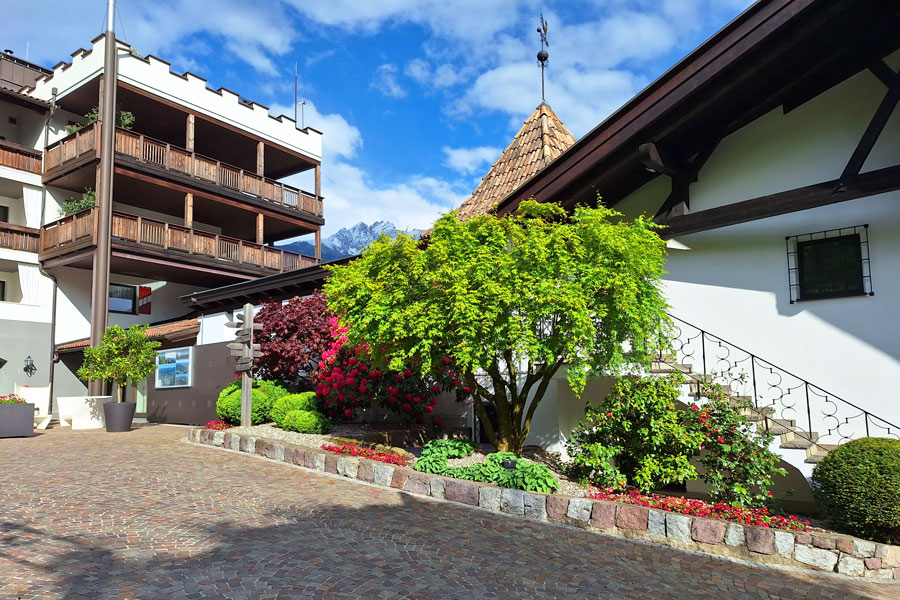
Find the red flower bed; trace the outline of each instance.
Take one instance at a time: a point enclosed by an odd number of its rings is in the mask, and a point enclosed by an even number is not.
[[[321,446],[322,449],[328,451],[340,454],[348,454],[365,458],[380,462],[402,466],[407,466],[410,459],[395,453],[375,451],[369,448],[359,446],[355,444],[343,443],[338,446],[325,444]]]
[[[206,424],[205,429],[218,430],[225,430],[231,427],[222,420],[211,420]]]
[[[723,502],[712,504],[700,500],[650,494],[643,494],[635,490],[624,492],[616,492],[608,490],[597,490],[586,495],[591,499],[612,501],[638,505],[693,516],[726,520],[748,525],[787,530],[806,531],[811,525],[809,521],[802,520],[793,515],[788,516],[770,515],[767,508],[750,509],[733,505]]]

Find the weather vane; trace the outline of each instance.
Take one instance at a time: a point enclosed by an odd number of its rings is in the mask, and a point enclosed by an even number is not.
[[[547,65],[549,54],[546,49],[549,45],[547,38],[548,25],[541,13],[540,18],[541,25],[537,29],[541,39],[541,49],[537,54],[537,59],[540,65],[541,69],[542,97],[542,103],[546,103],[545,96],[544,71]]]

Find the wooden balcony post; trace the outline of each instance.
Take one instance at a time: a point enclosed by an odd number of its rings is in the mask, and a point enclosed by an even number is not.
[[[321,260],[321,230],[317,228],[314,235],[315,243],[315,257],[317,260]]]
[[[165,160],[165,165],[164,165],[166,169],[169,169],[171,164],[171,144],[166,143],[166,147]]]
[[[186,120],[186,150],[192,153],[194,152],[195,136],[195,114],[189,113]]]
[[[238,262],[243,263],[245,262],[244,257],[244,255],[243,240],[238,240],[238,250],[237,254],[238,254],[237,258]]]
[[[216,161],[216,182],[218,185],[222,185],[222,180],[221,161]]]
[[[215,247],[214,252],[214,256],[217,258],[224,258],[220,255],[222,254],[220,244],[220,235],[216,234],[214,238]]]
[[[315,194],[317,201],[321,196],[321,165],[315,165]]]
[[[256,221],[256,243],[261,245],[264,244],[264,216],[262,213],[258,213]]]
[[[138,215],[137,220],[137,231],[135,237],[135,242],[140,243],[143,241],[142,221],[142,217]]]
[[[186,193],[185,197],[184,218],[184,226],[189,228],[193,227],[193,193]]]
[[[257,174],[264,177],[264,144],[261,140],[257,145]]]

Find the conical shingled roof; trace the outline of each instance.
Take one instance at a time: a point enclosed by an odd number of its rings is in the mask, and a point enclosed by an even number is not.
[[[527,119],[508,147],[504,151],[485,176],[472,194],[457,211],[457,216],[461,221],[477,215],[489,213],[492,207],[518,188],[575,143],[575,138],[546,103],[542,103]]]

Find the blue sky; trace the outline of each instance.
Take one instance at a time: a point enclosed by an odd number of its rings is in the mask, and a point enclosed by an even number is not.
[[[547,73],[547,100],[577,139],[749,5],[749,0],[580,0],[561,1],[503,0],[171,0],[118,0],[117,35],[145,54],[151,53],[171,62],[177,72],[189,70],[208,79],[210,87],[224,87],[292,116],[294,63],[299,63],[302,99],[306,100],[306,124],[324,132],[323,193],[326,197],[326,235],[360,221],[390,220],[400,228],[426,228],[440,214],[462,203],[540,100],[540,72],[534,56],[540,48],[537,26],[541,12],[549,23],[550,63]],[[89,43],[105,26],[106,0],[7,0],[4,46],[36,62],[50,67]]]

